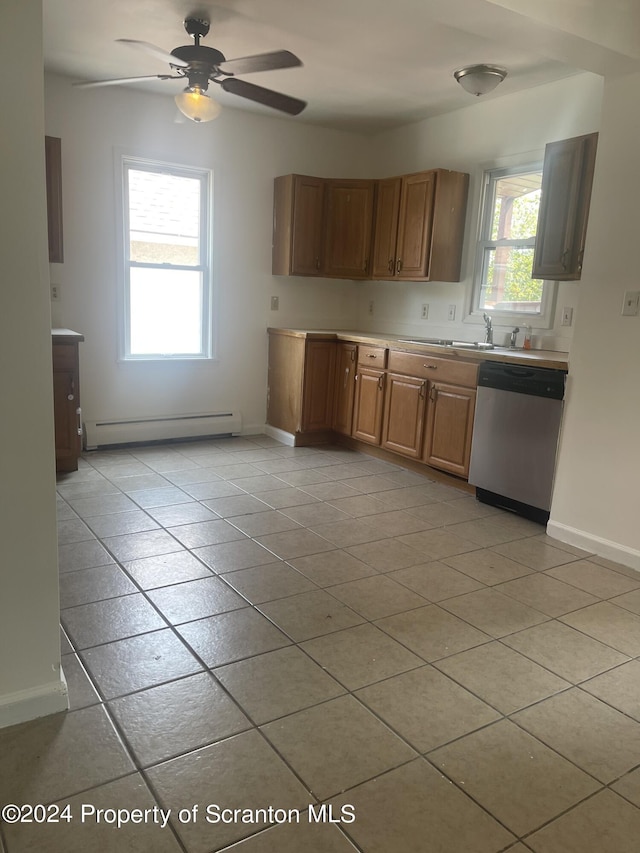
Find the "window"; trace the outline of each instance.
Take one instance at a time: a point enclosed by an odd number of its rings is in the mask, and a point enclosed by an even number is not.
[[[473,313],[487,313],[508,323],[516,319],[539,326],[549,325],[555,283],[531,278],[542,178],[542,164],[535,164],[527,167],[494,170],[485,173],[483,202],[474,288]]]
[[[211,353],[211,324],[210,320],[211,286],[209,239],[210,172],[201,170],[124,158],[124,282],[123,339],[124,359],[209,358]]]

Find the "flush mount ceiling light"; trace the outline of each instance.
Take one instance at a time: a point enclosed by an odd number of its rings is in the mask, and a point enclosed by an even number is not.
[[[221,106],[208,95],[205,88],[199,85],[193,85],[185,88],[182,92],[175,96],[175,101],[178,108],[186,117],[198,123],[208,122],[216,118],[219,114],[221,110]]]
[[[478,96],[489,93],[493,90],[504,80],[507,75],[507,70],[499,66],[484,64],[478,64],[464,67],[455,71],[453,75],[458,83],[469,93],[473,95]]]

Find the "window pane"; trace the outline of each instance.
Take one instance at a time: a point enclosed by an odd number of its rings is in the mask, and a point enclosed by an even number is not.
[[[173,354],[198,355],[202,353],[201,311],[202,295],[202,274],[198,271],[148,269],[144,268],[130,268],[130,355]]]
[[[505,176],[496,180],[491,235],[491,240],[510,239],[526,239],[535,237],[537,225],[538,210],[540,201],[540,190],[542,176],[540,172],[533,172],[525,174]]]
[[[130,247],[130,261],[149,263],[163,263],[194,266],[200,263],[199,239],[200,227],[200,192],[201,184],[199,179],[143,170],[128,169]]]
[[[479,308],[522,313],[540,314],[541,306],[544,281],[531,278],[534,249],[530,247],[502,247],[484,249],[483,273]]]

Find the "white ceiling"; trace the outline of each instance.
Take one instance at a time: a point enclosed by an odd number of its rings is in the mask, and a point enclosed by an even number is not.
[[[399,125],[470,105],[473,98],[459,87],[451,74],[461,66],[483,62],[507,67],[508,77],[487,99],[502,96],[586,70],[600,74],[640,69],[640,40],[629,39],[630,28],[640,24],[640,4],[635,0],[217,0],[43,0],[45,68],[78,80],[97,80],[117,77],[168,73],[168,66],[149,55],[114,41],[119,38],[146,40],[168,51],[191,42],[181,23],[187,15],[209,18],[212,30],[202,43],[220,50],[228,59],[287,48],[301,58],[304,67],[249,75],[244,79],[309,101],[307,109],[295,120],[366,132]],[[175,95],[185,84],[174,80],[131,84],[159,94]],[[268,109],[215,89],[214,95],[223,105],[271,113]]]

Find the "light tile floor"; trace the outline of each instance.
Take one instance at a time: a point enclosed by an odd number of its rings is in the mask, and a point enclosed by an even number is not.
[[[63,666],[70,688],[72,711],[0,731],[0,802],[48,804],[34,822],[0,826],[5,853],[209,853],[224,849],[236,853],[499,853],[638,853],[640,834],[640,574],[549,539],[539,525],[483,505],[462,490],[344,448],[289,448],[259,436],[85,454],[78,472],[59,479],[59,523]],[[217,820],[214,806],[241,810],[232,821]],[[308,804],[325,804],[324,823],[311,821]],[[112,822],[118,809],[131,820],[118,829]],[[172,811],[166,827],[159,808]]]

